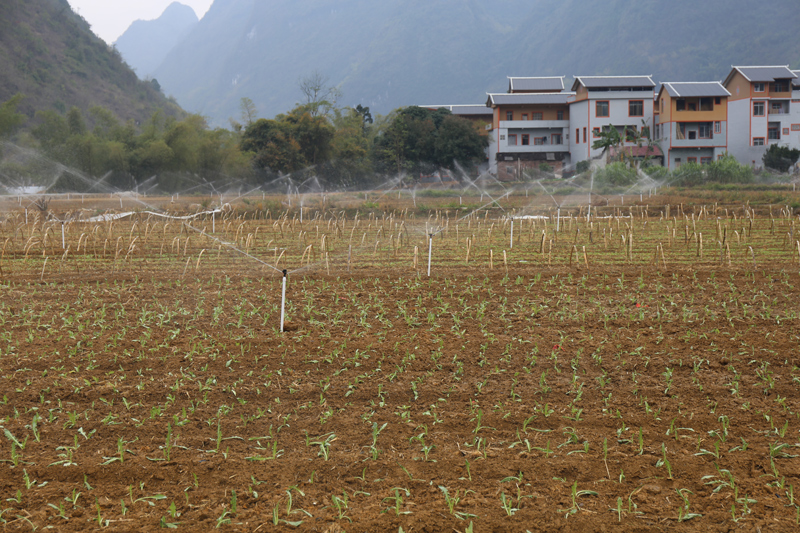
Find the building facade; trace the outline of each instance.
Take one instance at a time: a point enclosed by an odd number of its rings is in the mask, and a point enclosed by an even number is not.
[[[673,170],[688,162],[709,163],[728,153],[743,164],[763,167],[763,156],[771,144],[800,149],[800,73],[785,66],[734,66],[723,82],[664,82],[655,95],[656,85],[651,76],[576,76],[570,91],[565,91],[564,77],[509,77],[508,93],[490,93],[485,104],[457,106],[422,106],[430,108],[444,107],[461,116],[480,122],[490,138],[486,169],[500,179],[511,181],[530,178],[541,167],[558,176],[573,168],[578,162],[601,158],[604,148],[591,148],[604,132],[614,127],[624,142],[614,150],[633,159],[648,159],[655,164],[661,163]],[[641,137],[649,137],[655,144],[642,154]]]
[[[694,162],[704,164],[720,158],[728,149],[727,143],[728,121],[728,98],[731,94],[718,82],[664,82],[661,87],[654,103],[654,120],[653,137],[664,155],[664,165],[671,170],[679,167],[684,163]]]
[[[603,152],[602,148],[592,148],[593,143],[600,137],[601,132],[610,128],[616,128],[623,139],[625,146],[635,146],[632,132],[652,128],[654,89],[656,85],[650,76],[577,76],[572,87],[575,95],[570,103],[571,131],[570,145],[571,161],[575,163],[586,160],[599,158]]]
[[[486,106],[492,109],[493,115],[492,125],[493,137],[489,153],[490,162],[494,163],[494,172],[500,181],[512,181],[525,179],[531,176],[534,170],[542,170],[560,176],[565,166],[569,165],[569,143],[567,138],[570,124],[570,110],[568,101],[574,94],[567,92],[517,92],[509,93],[489,94]]]
[[[786,66],[734,66],[722,84],[730,93],[728,100],[729,131],[728,138],[728,150],[741,164],[750,164],[757,169],[763,165],[763,156],[771,144],[800,147],[800,100],[798,96],[797,83],[798,75]],[[792,143],[793,127],[796,134]]]

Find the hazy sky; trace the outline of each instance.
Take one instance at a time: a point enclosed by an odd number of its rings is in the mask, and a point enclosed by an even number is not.
[[[114,42],[136,19],[148,20],[157,19],[174,0],[68,0],[73,9],[87,20],[96,34],[110,44]],[[198,18],[202,18],[211,6],[214,0],[179,0],[182,4],[190,6],[195,10]]]

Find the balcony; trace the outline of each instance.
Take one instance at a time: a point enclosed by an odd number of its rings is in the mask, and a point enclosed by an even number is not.
[[[569,152],[569,144],[560,144],[529,145],[515,145],[511,146],[507,145],[500,148],[500,153],[531,153],[554,152]]]
[[[515,120],[513,121],[499,121],[499,129],[561,129],[570,127],[570,120]]]

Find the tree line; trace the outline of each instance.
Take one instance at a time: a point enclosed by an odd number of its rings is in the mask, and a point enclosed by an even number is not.
[[[211,128],[206,119],[194,113],[176,119],[157,110],[145,123],[122,122],[107,108],[93,107],[84,112],[75,106],[63,113],[53,110],[38,110],[32,118],[16,111],[24,96],[18,94],[0,106],[0,138],[36,151],[56,162],[118,189],[129,190],[146,183],[164,192],[206,189],[222,190],[234,186],[262,187],[289,173],[299,178],[315,176],[330,189],[368,186],[403,173],[411,180],[439,168],[453,169],[458,165],[469,170],[484,161],[488,138],[477,125],[444,109],[432,111],[414,106],[397,109],[385,116],[372,116],[368,107],[340,107],[335,104],[335,89],[321,90],[318,83],[303,89],[307,100],[288,112],[269,119],[259,117],[252,100],[242,99],[240,120],[231,120],[231,128]],[[62,190],[83,190],[88,182],[65,177],[59,185]]]

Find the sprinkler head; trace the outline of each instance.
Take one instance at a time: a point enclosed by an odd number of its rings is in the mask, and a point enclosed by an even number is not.
[[[282,272],[284,277],[287,277],[288,273],[287,269],[284,269]]]

